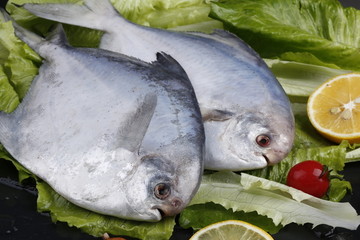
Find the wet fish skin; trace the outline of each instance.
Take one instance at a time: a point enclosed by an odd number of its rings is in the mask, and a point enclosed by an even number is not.
[[[23,101],[12,114],[0,113],[0,141],[13,157],[33,173],[51,185],[54,190],[74,204],[99,213],[135,220],[150,221],[158,221],[164,216],[176,215],[187,205],[199,187],[203,169],[204,132],[200,112],[193,89],[185,73],[179,64],[168,55],[161,53],[157,54],[157,61],[148,63],[123,55],[99,49],[85,49],[73,48],[64,43],[65,37],[60,26],[48,41],[14,24],[17,36],[44,58],[44,62],[40,68],[38,76],[34,79],[30,89]]]
[[[260,57],[245,43],[235,36],[225,31],[219,30],[212,34],[192,33],[183,33],[145,27],[130,22],[120,16],[108,1],[85,0],[83,5],[61,4],[26,4],[22,6],[39,17],[104,31],[100,46],[101,48],[123,53],[147,61],[154,60],[156,51],[164,51],[173,56],[185,69],[194,87],[204,120],[206,140],[205,168],[216,170],[230,170],[239,171],[249,169],[262,168],[268,165],[273,165],[284,159],[292,148],[294,137],[294,119],[289,101],[283,89]],[[270,139],[268,144],[259,144],[258,139]]]

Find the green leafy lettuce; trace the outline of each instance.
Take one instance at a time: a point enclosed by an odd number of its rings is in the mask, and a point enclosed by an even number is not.
[[[155,0],[133,1],[121,1],[111,0],[113,4],[125,18],[142,25],[155,27],[159,28],[192,31],[209,31],[215,28],[222,28],[222,23],[209,17],[210,9],[209,1],[199,0],[187,0],[175,1]]]
[[[224,22],[224,27],[229,30],[235,33],[249,44],[264,58],[279,58],[283,60],[288,60],[314,64],[336,68],[348,69],[358,71],[360,70],[360,53],[358,49],[360,42],[360,11],[353,8],[343,8],[338,0],[274,0],[270,1],[266,0],[225,0],[212,4],[211,16]]]
[[[209,202],[203,201],[203,203],[195,204],[189,206],[180,214],[179,223],[181,227],[185,228],[191,228],[197,230],[216,222],[235,219],[240,220],[251,223],[263,229],[272,234],[277,233],[284,226],[280,224],[276,225],[271,218],[259,214],[255,211],[246,211],[240,210],[234,211],[231,207],[227,208],[222,205],[225,201],[218,201],[222,203]],[[205,187],[206,186],[201,186],[202,191]],[[210,198],[212,200],[214,199]]]
[[[351,220],[358,221],[346,204],[340,204],[344,209],[342,217],[337,221],[333,220],[332,209],[321,208],[324,206],[339,206],[324,200],[318,200],[321,204],[313,203],[313,197],[308,200],[299,200],[290,194],[291,190],[283,185],[279,187],[276,182],[284,183],[286,174],[291,167],[298,162],[310,159],[318,160],[333,169],[332,174],[337,175],[343,168],[346,161],[358,159],[360,154],[356,148],[346,143],[335,145],[322,138],[312,127],[307,118],[305,104],[293,104],[296,121],[296,138],[293,150],[286,159],[276,166],[250,171],[246,173],[262,178],[251,185],[245,185],[247,174],[240,175],[233,173],[217,173],[205,176],[200,188],[191,205],[180,214],[179,223],[185,228],[190,227],[197,229],[213,222],[229,219],[241,219],[259,226],[272,233],[276,232],[283,226],[293,221],[301,224],[308,222],[315,224],[326,223],[332,226],[354,227],[346,222]],[[52,221],[63,221],[92,235],[100,236],[106,232],[115,235],[126,235],[142,239],[169,239],[175,225],[175,218],[166,218],[157,223],[148,223],[124,220],[94,213],[78,207],[65,200],[46,184],[24,168],[6,152],[0,144],[0,158],[12,161],[19,172],[19,181],[31,177],[37,180],[38,197],[37,203],[39,211],[51,212]],[[214,28],[221,28],[223,24],[207,16],[212,5],[212,14],[226,5],[213,4],[200,0],[170,1],[166,0],[126,1],[111,0],[115,7],[128,19],[144,25],[181,30],[201,30],[207,32]],[[41,58],[26,45],[15,37],[11,24],[0,18],[0,111],[10,112],[14,110],[24,96],[41,63]],[[310,51],[305,53],[299,51],[288,50],[280,56],[293,56],[309,57],[311,64],[273,60],[266,61],[270,68],[280,80],[289,96],[295,102],[305,102],[310,92],[328,77],[348,71],[338,69],[341,64],[330,62]],[[81,3],[77,0],[10,0],[7,9],[19,24],[39,34],[46,35],[53,22],[38,18],[12,4],[57,2],[62,3]],[[256,203],[257,199],[266,199],[270,202],[282,198],[284,206],[295,206],[299,209],[305,209],[315,216],[320,215],[314,221],[307,214],[301,218],[290,219],[282,212],[257,210]],[[102,33],[98,31],[66,25],[65,29],[71,45],[91,47],[97,46]],[[351,187],[348,181],[332,180],[328,200],[339,202]],[[298,87],[302,81],[305,85],[299,92]],[[270,25],[262,29],[277,29]],[[238,194],[239,190],[252,195]],[[275,181],[268,185],[265,179]],[[273,190],[273,184],[281,189]],[[254,1],[254,6],[263,1]],[[229,22],[223,20],[228,28]],[[246,196],[252,196],[251,202]],[[315,1],[314,7],[320,5]],[[273,52],[280,51],[275,47]],[[323,216],[331,216],[329,220]],[[218,195],[215,191],[225,194]],[[247,1],[237,1],[242,4]],[[269,39],[264,36],[264,42]],[[236,196],[236,201],[230,200]],[[313,209],[307,202],[313,204]],[[338,52],[340,58],[344,56]],[[267,190],[264,186],[271,186]],[[286,37],[291,39],[292,34]],[[236,4],[229,0],[228,3]],[[282,3],[273,1],[279,5]],[[234,5],[233,11],[237,11]],[[250,17],[248,23],[252,21]],[[274,55],[264,55],[270,57]]]
[[[335,227],[342,227],[355,230],[360,223],[360,217],[349,203],[341,203],[328,201],[317,198],[298,190],[276,182],[243,173],[241,175],[231,172],[220,172],[204,176],[199,190],[190,204],[203,204],[209,202],[220,204],[227,209],[232,209],[233,211],[256,212],[261,215],[271,218],[275,225],[286,225],[293,222],[300,224],[311,223],[315,226],[321,224],[325,224]],[[189,217],[185,217],[187,209],[181,215],[180,222],[188,223],[192,221],[193,216],[198,219],[200,212],[193,212]],[[207,217],[210,212],[200,207]]]
[[[38,72],[38,66],[40,65],[41,61],[40,57],[24,43],[19,40],[14,34],[14,30],[11,23],[3,20],[0,23],[0,111],[10,112],[14,110],[20,102],[20,101],[25,95],[34,77]]]

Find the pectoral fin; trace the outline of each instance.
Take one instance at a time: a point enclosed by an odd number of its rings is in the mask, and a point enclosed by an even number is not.
[[[132,152],[134,152],[139,149],[144,137],[146,133],[157,105],[157,96],[154,94],[147,94],[133,113],[129,115],[126,122],[119,133],[118,137],[119,145],[118,147],[124,148]]]
[[[225,121],[231,118],[234,114],[231,112],[225,110],[211,109],[202,109],[202,116],[203,122],[210,121]]]

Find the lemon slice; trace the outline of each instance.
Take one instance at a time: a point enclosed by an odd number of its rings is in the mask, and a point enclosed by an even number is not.
[[[337,76],[328,80],[321,85],[309,97],[307,105],[307,112],[311,123],[322,135],[330,140],[338,143],[343,140],[347,140],[351,143],[360,143],[360,73],[350,73]]]
[[[212,224],[197,231],[190,239],[191,240],[250,240],[273,240],[273,238],[266,232],[260,228],[246,222],[237,220],[228,220]]]

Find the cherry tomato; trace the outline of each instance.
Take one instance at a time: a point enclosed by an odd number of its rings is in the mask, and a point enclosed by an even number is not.
[[[297,164],[292,167],[289,172],[287,178],[287,185],[295,188],[319,198],[323,197],[327,192],[330,183],[329,174],[327,167],[316,161],[308,160]]]

